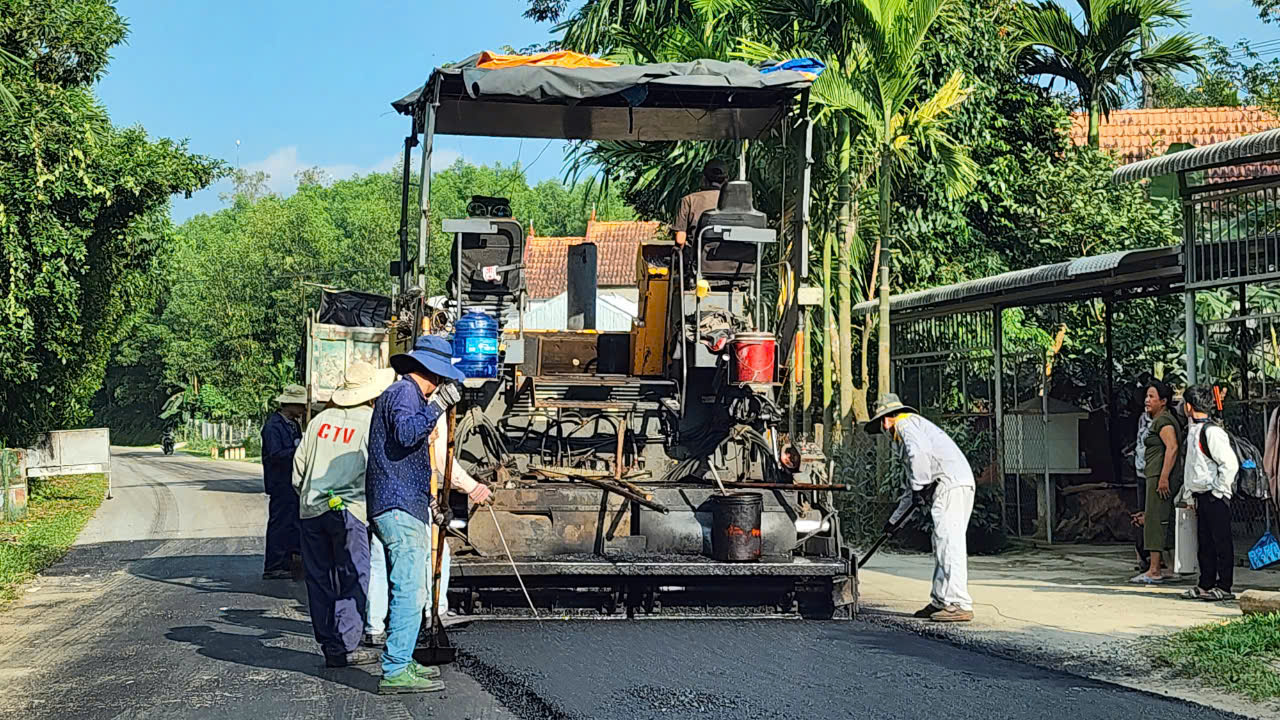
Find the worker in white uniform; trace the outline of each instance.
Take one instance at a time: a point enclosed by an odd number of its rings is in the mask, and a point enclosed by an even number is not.
[[[932,542],[935,560],[935,567],[930,604],[915,613],[913,617],[941,622],[970,622],[973,618],[973,605],[967,589],[967,557],[966,534],[974,502],[976,486],[968,460],[956,444],[943,430],[908,407],[895,394],[886,394],[879,400],[874,415],[864,427],[869,434],[890,433],[895,454],[906,465],[907,473],[900,502],[884,528],[886,533],[892,532],[914,506],[930,502],[933,525]]]
[[[451,482],[452,490],[466,494],[471,502],[476,505],[482,505],[490,501],[492,493],[488,486],[473,479],[457,459],[452,463]],[[440,473],[437,485],[443,489],[443,474],[448,454],[447,430],[444,423],[439,423],[432,432],[429,439],[431,446],[431,460],[433,471]],[[449,585],[451,562],[451,550],[447,542],[442,556],[441,585],[438,607],[440,616],[446,619],[449,615],[447,596]],[[427,597],[431,598],[432,588],[431,576],[433,568],[429,566],[426,587]],[[424,608],[424,615],[428,624],[432,618],[429,601]],[[442,527],[439,532],[446,532]]]

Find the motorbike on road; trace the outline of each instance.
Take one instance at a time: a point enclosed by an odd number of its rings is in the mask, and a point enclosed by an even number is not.
[[[174,452],[175,444],[174,438],[172,432],[166,431],[162,439],[162,447],[164,455],[170,455]]]

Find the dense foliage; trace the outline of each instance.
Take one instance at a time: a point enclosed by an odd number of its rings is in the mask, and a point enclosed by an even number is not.
[[[1262,59],[1247,41],[1240,41],[1229,47],[1215,40],[1211,42],[1205,60],[1204,68],[1189,82],[1183,82],[1173,76],[1161,76],[1155,79],[1152,90],[1153,104],[1157,107],[1169,108],[1182,107],[1213,107],[1258,106],[1275,111],[1280,110],[1280,58]]]
[[[192,218],[178,229],[169,253],[149,279],[159,291],[132,316],[131,333],[119,345],[98,406],[102,417],[136,435],[155,437],[160,427],[156,414],[170,393],[186,391],[196,413],[211,420],[257,418],[281,387],[299,377],[295,359],[303,337],[305,316],[319,304],[320,285],[389,294],[393,283],[388,262],[398,257],[400,174],[394,170],[326,184],[318,171],[303,171],[297,193],[286,198],[269,194],[262,176],[240,175],[225,210]],[[433,232],[429,252],[429,292],[440,292],[447,278],[449,238],[440,231],[440,219],[463,217],[472,194],[509,197],[516,218],[541,235],[582,235],[593,210],[600,220],[629,219],[633,216],[616,196],[601,196],[585,183],[567,186],[551,180],[530,186],[523,171],[514,166],[476,167],[462,161],[432,175]]]
[[[167,217],[168,198],[175,192],[189,193],[212,182],[220,168],[217,162],[187,153],[184,143],[149,139],[142,128],[115,128],[94,95],[92,84],[103,75],[110,51],[127,35],[124,22],[107,0],[3,0],[0,4],[0,47],[6,55],[0,77],[11,101],[0,108],[0,304],[0,445],[24,445],[39,431],[76,425],[89,417],[89,401],[100,386],[110,349],[121,337],[122,323],[130,307],[146,294],[146,276],[173,232]]]

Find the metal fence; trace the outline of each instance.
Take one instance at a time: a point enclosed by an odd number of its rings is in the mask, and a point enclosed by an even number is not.
[[[229,422],[210,422],[202,420],[192,419],[184,426],[182,439],[188,442],[198,439],[208,441],[212,441],[222,446],[242,446],[248,441],[254,441],[259,437],[260,429],[259,424],[248,420]]]

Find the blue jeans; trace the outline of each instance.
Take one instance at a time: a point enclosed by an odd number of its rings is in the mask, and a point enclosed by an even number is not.
[[[427,549],[430,535],[427,525],[408,513],[398,510],[390,510],[372,519],[372,526],[385,548],[389,567],[388,577],[390,593],[387,643],[382,658],[383,677],[391,677],[404,671],[413,658],[427,600],[425,581],[429,553]]]

